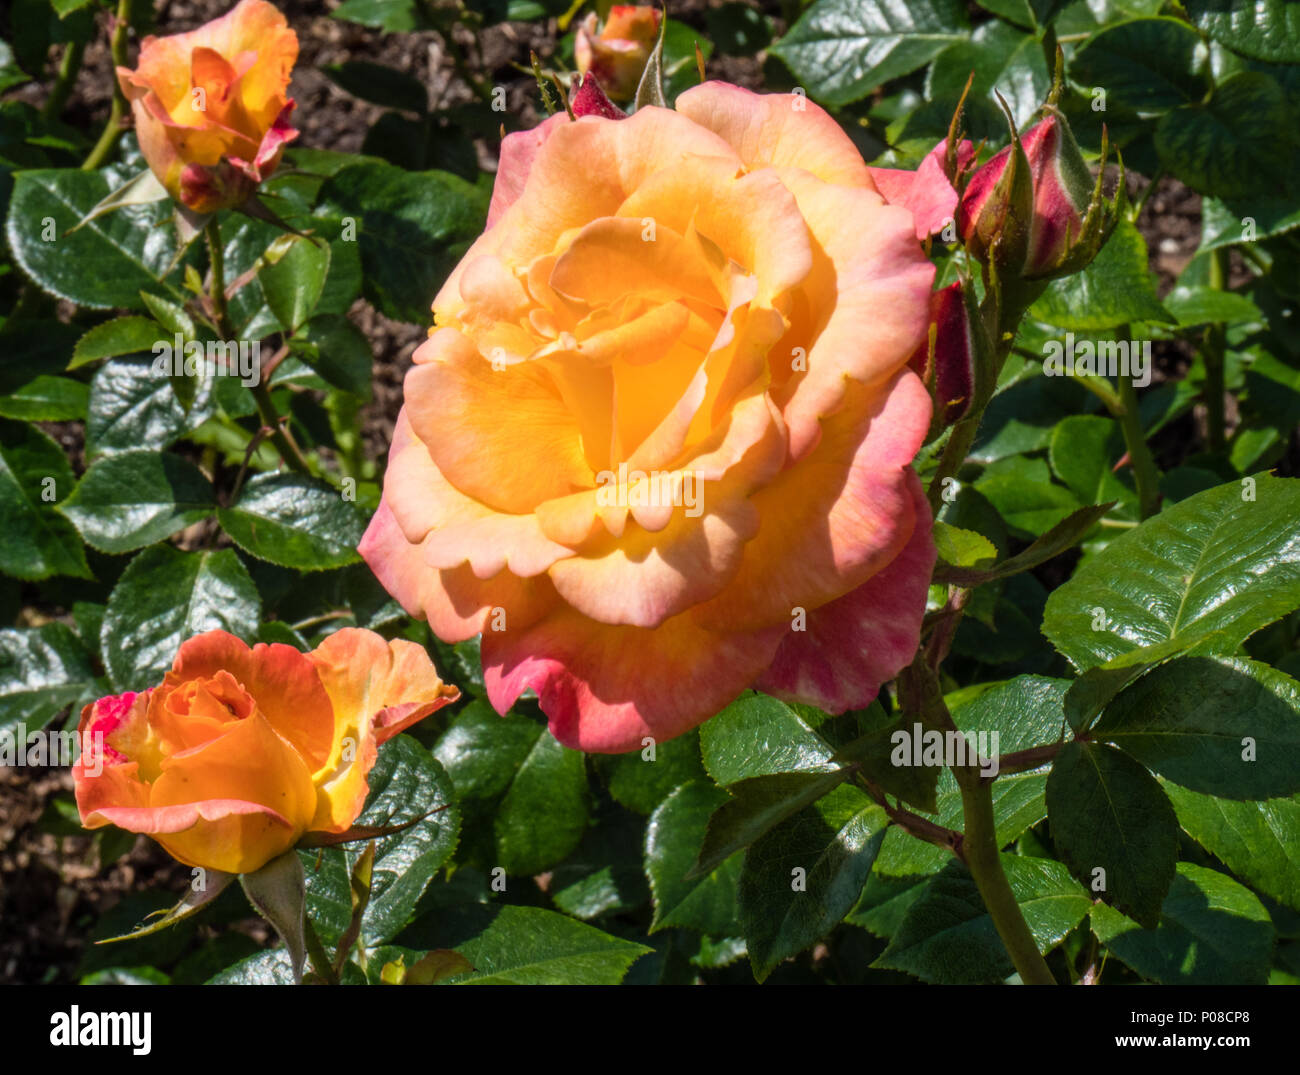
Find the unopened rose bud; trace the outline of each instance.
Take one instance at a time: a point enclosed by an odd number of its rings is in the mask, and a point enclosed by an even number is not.
[[[929,439],[934,439],[943,429],[961,419],[969,409],[973,398],[975,375],[975,348],[960,282],[934,292],[930,298],[931,325],[927,338],[909,361],[911,366],[922,378],[935,401]]]
[[[658,34],[660,14],[655,8],[641,5],[616,5],[611,8],[608,19],[599,31],[596,13],[590,13],[577,29],[575,43],[575,58],[579,72],[583,75],[592,74],[613,101],[624,102],[633,98]]]
[[[992,239],[1000,235],[997,268],[1025,279],[1043,279],[1076,271],[1092,260],[1101,242],[1104,221],[1111,215],[1073,137],[1065,117],[1050,105],[1046,117],[1027,132],[1019,144],[1005,148],[974,174],[963,197],[959,213],[959,229],[969,249],[978,259],[988,260]],[[1027,193],[1013,163],[1022,157],[1032,203],[1027,229],[1017,228],[1015,218]],[[998,224],[1004,200],[1009,199],[1006,224]]]
[[[242,203],[277,168],[284,146],[298,135],[288,122],[294,103],[285,96],[298,51],[298,39],[278,9],[263,0],[242,0],[231,12],[192,31],[162,38],[150,36],[143,40],[136,69],[117,68],[118,81],[132,108],[141,151],[153,172],[175,201],[198,213],[210,213]]]

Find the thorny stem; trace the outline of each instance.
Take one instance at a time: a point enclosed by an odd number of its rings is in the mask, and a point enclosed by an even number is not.
[[[72,41],[66,47],[62,57],[58,74],[49,96],[42,110],[43,116],[48,119],[57,119],[61,114],[66,104],[81,68],[84,53],[85,43],[80,41]]]
[[[1201,350],[1206,370],[1205,383],[1205,400],[1207,409],[1208,443],[1211,452],[1221,452],[1225,446],[1225,430],[1226,424],[1224,400],[1225,390],[1224,356],[1226,347],[1225,328],[1221,322],[1206,327]],[[1209,276],[1209,287],[1215,290],[1223,290],[1226,276],[1226,249],[1218,248],[1210,253]]]
[[[1132,467],[1139,501],[1139,517],[1144,520],[1158,511],[1160,497],[1159,486],[1159,474],[1142,424],[1136,388],[1131,378],[1120,373],[1116,379],[1121,412],[1117,414]],[[1129,325],[1121,325],[1116,334],[1121,338],[1128,335]]]
[[[127,102],[115,77],[113,83],[113,95],[109,115],[100,138],[82,164],[82,170],[94,170],[102,164],[112,150],[124,130],[123,123],[127,110]],[[112,27],[110,50],[114,66],[127,66],[127,35],[131,18],[132,0],[119,0]]]
[[[263,369],[260,381],[250,389],[269,438],[286,464],[300,473],[310,476],[311,468],[288,432],[275,408],[266,379],[267,371]],[[224,274],[224,253],[218,224],[215,215],[205,227],[211,267],[211,280],[209,294],[214,322],[220,337],[228,340],[232,334],[227,311]]]

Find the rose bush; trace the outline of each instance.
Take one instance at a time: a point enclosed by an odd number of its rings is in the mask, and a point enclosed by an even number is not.
[[[435,326],[408,374],[381,505],[360,551],[389,590],[448,642],[483,633],[482,660],[492,703],[504,713],[524,689],[536,689],[556,737],[575,748],[615,752],[680,734],[711,716],[749,685],[838,712],[868,703],[915,651],[933,554],[925,496],[910,464],[930,422],[930,396],[906,363],[926,333],[933,269],[916,238],[913,214],[884,202],[856,148],[825,112],[796,95],[763,95],[711,82],[682,94],[675,110],[649,107],[624,120],[558,117],[506,140],[486,231],[455,269],[433,303]]]
[[[128,831],[149,834],[182,863],[232,873],[251,873],[298,842],[307,833],[346,833],[361,811],[380,744],[458,697],[458,689],[442,682],[423,647],[401,640],[388,642],[372,631],[346,628],[331,635],[308,654],[283,644],[249,646],[225,631],[213,630],[184,642],[161,686],[103,698],[84,708],[78,730],[84,747],[73,773],[81,819],[89,829],[111,824]]]
[[[265,0],[243,0],[228,13],[190,32],[164,37],[147,37],[142,41],[137,68],[116,70],[123,94],[130,101],[140,148],[151,170],[175,200],[197,213],[211,213],[243,202],[277,168],[284,146],[298,135],[288,122],[295,103],[285,96],[298,51],[298,39],[279,10]]]

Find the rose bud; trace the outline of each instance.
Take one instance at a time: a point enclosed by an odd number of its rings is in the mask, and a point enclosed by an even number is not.
[[[611,8],[608,20],[597,34],[598,21],[595,13],[590,13],[576,31],[575,58],[580,73],[593,75],[613,101],[625,102],[633,98],[659,32],[660,12],[652,7],[639,5],[616,5]]]
[[[91,829],[109,825],[151,836],[183,864],[230,873],[251,873],[296,845],[306,834],[341,834],[351,829],[368,795],[367,778],[383,742],[459,696],[458,689],[441,681],[424,648],[404,640],[387,641],[369,630],[342,629],[308,654],[282,644],[248,646],[233,635],[217,629],[185,641],[160,687],[100,699],[83,710],[79,727],[83,750],[72,772],[82,824]]]
[[[1020,139],[998,153],[972,176],[959,208],[958,229],[972,255],[987,262],[994,239],[998,239],[997,268],[1025,279],[1043,279],[1078,270],[1091,261],[1100,245],[1103,224],[1110,214],[1101,198],[1100,183],[1092,177],[1063,115],[1050,106],[1046,116]],[[1102,169],[1107,150],[1103,136]]]
[[[933,293],[930,299],[931,323],[928,338],[912,357],[910,364],[931,391],[935,406],[928,440],[932,440],[946,427],[961,419],[970,408],[975,382],[975,347],[961,285],[959,281]]]
[[[140,148],[150,168],[174,200],[197,213],[209,213],[241,204],[276,170],[284,145],[298,136],[288,121],[295,103],[285,96],[298,51],[298,39],[278,9],[263,0],[242,0],[232,11],[192,31],[162,38],[149,36],[142,42],[137,69],[117,68],[118,83],[132,107]]]

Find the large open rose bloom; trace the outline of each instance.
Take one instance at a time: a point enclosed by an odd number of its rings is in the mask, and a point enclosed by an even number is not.
[[[209,631],[184,643],[160,687],[100,699],[83,710],[79,730],[84,749],[73,771],[78,806],[86,828],[111,824],[153,837],[182,863],[233,873],[250,873],[296,844],[307,833],[344,834],[360,814],[368,792],[367,779],[381,743],[459,696],[455,687],[442,683],[424,648],[403,640],[389,642],[368,630],[342,629],[307,654],[283,644],[249,646],[222,630]]]
[[[288,123],[294,103],[285,96],[298,52],[298,39],[279,10],[264,0],[242,0],[232,11],[192,31],[165,37],[145,37],[135,71],[120,66],[116,72],[123,93],[131,104],[141,151],[154,174],[176,201],[201,214],[242,203],[277,167],[284,145],[298,134]]]
[[[911,172],[881,175],[903,205],[887,205],[853,144],[829,116],[800,96],[758,94],[708,82],[681,95],[674,110],[647,106],[626,119],[557,117],[505,140],[487,228],[435,297],[435,328],[415,354],[391,450],[382,502],[360,549],[388,590],[447,642],[479,634],[489,699],[503,713],[526,688],[535,688],[557,740],[588,751],[619,752],[680,734],[712,716],[749,686],[836,712],[868,703],[915,653],[934,556],[928,507],[910,463],[928,428],[932,400],[907,361],[926,337],[933,270],[918,241],[957,201],[952,189],[931,198]]]

